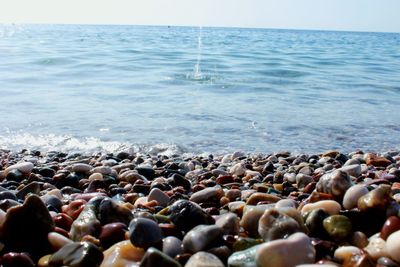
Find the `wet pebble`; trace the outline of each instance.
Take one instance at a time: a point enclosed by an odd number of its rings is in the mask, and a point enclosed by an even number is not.
[[[157,223],[152,220],[145,218],[134,218],[129,225],[129,238],[134,246],[139,247],[146,249],[152,246],[159,247],[163,238],[162,232],[160,228]]]
[[[276,240],[262,244],[260,246],[257,250],[255,256],[257,266],[262,267],[289,267],[307,263],[313,263],[315,260],[315,250],[313,246],[309,237],[303,233],[295,233],[287,239]]]

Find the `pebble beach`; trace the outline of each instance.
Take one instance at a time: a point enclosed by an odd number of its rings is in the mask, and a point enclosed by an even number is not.
[[[33,266],[47,267],[64,266],[100,267],[113,266],[235,267],[346,266],[400,266],[400,151],[373,153],[358,151],[343,153],[333,150],[317,154],[293,154],[287,151],[268,154],[248,154],[241,152],[219,155],[152,155],[132,152],[83,154],[77,153],[47,152],[24,150],[18,152],[0,150],[0,266]]]

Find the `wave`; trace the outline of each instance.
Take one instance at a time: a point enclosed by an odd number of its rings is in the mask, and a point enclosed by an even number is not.
[[[94,137],[86,137],[82,138],[74,137],[69,135],[41,134],[36,135],[28,133],[17,133],[19,134],[0,135],[0,148],[15,151],[20,151],[24,149],[33,150],[38,150],[42,152],[57,151],[68,153],[81,153],[86,154],[102,152],[103,153],[117,153],[123,151],[133,153],[140,153],[154,155],[164,155],[168,156],[177,155],[189,154],[187,149],[182,146],[175,144],[160,143],[156,144],[132,144],[127,142],[109,141]]]

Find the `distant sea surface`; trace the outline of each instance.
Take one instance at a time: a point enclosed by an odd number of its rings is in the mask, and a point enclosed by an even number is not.
[[[333,149],[349,152],[358,149],[369,151],[382,151],[400,148],[400,33],[372,33],[226,28],[179,27],[53,25],[0,25],[0,148],[17,150],[21,149],[58,150],[79,152],[104,150],[109,152],[129,149],[153,153],[224,153],[239,150],[256,153],[265,153],[284,150],[313,153]]]

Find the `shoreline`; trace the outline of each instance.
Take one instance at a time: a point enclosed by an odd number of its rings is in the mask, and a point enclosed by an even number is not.
[[[217,156],[209,155],[164,155],[154,156],[138,153],[121,152],[114,154],[94,153],[90,155],[55,152],[25,151],[15,152],[0,149],[0,242],[4,245],[0,252],[0,264],[7,266],[58,266],[69,265],[74,261],[80,266],[97,266],[126,265],[155,266],[161,262],[169,266],[263,266],[293,266],[304,264],[323,263],[330,266],[365,264],[369,266],[399,264],[400,231],[400,151],[391,151],[381,154],[358,151],[347,153],[332,150],[317,154],[293,154],[289,152],[278,152],[264,155],[239,152]]]

